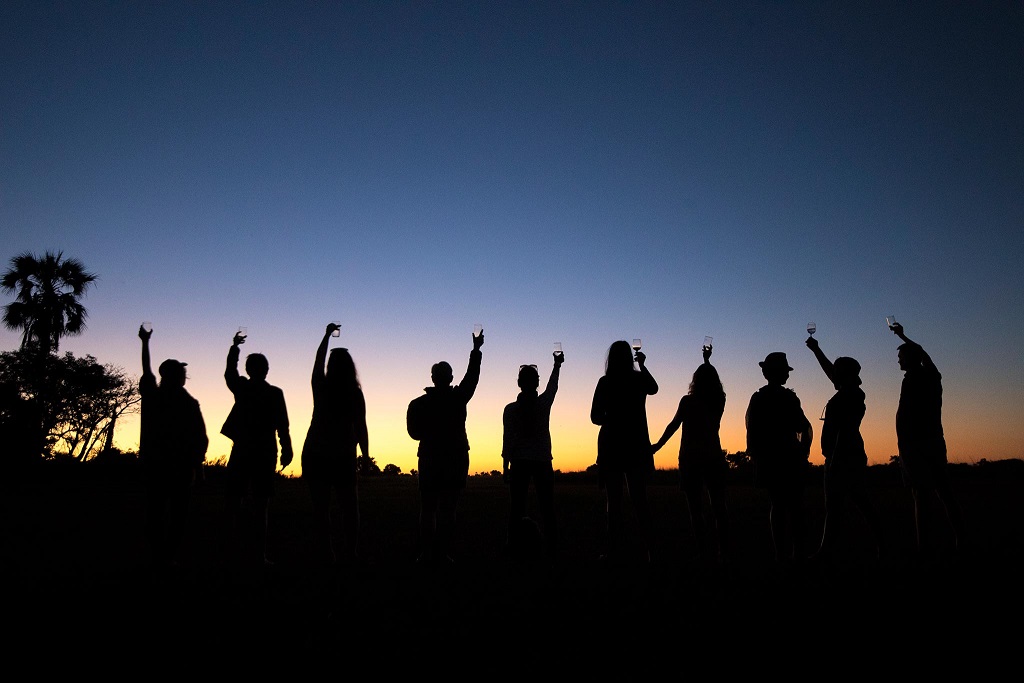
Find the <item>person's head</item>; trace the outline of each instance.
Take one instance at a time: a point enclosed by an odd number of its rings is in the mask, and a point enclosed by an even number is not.
[[[861,369],[859,362],[850,357],[838,357],[833,364],[834,377],[836,387],[853,387],[858,386],[863,382],[859,376]]]
[[[160,386],[184,386],[186,382],[186,363],[173,359],[167,359],[161,363],[158,369],[160,376]]]
[[[355,365],[350,353],[347,348],[336,348],[331,351],[327,362],[326,377],[329,383],[340,385],[350,385],[359,386],[359,382]]]
[[[262,380],[266,378],[269,372],[269,362],[263,354],[259,353],[252,353],[247,356],[245,364],[246,373],[253,379]]]
[[[520,389],[524,391],[536,391],[539,386],[539,374],[536,365],[521,365],[519,370],[517,383]]]
[[[693,375],[688,391],[692,395],[711,395],[720,396],[724,395],[724,390],[718,373],[715,367],[707,362],[698,366]]]
[[[629,342],[623,340],[619,340],[612,343],[607,354],[605,375],[629,372],[634,371],[634,357],[632,348]]]
[[[441,387],[450,385],[453,380],[453,373],[451,365],[444,361],[433,364],[431,371],[431,380],[436,387]]]
[[[788,380],[790,373],[793,369],[789,365],[785,352],[772,352],[767,355],[764,361],[759,362],[764,378],[771,384],[785,384]]]
[[[897,349],[898,359],[898,363],[901,370],[906,371],[920,366],[922,362],[922,356],[920,348],[917,344],[909,343],[903,343]]]

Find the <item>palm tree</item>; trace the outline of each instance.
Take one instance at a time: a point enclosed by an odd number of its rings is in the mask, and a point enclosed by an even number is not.
[[[4,293],[17,295],[15,300],[4,307],[3,322],[8,329],[22,331],[21,349],[33,347],[46,354],[58,352],[61,337],[81,334],[85,328],[86,310],[80,301],[89,285],[98,277],[86,271],[83,264],[77,259],[64,259],[62,252],[55,253],[47,251],[42,258],[26,252],[11,258],[9,270],[3,275],[0,285]]]

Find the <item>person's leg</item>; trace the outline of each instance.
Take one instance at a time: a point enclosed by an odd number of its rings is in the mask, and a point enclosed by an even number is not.
[[[701,481],[694,477],[688,477],[684,483],[683,489],[691,530],[694,540],[698,559],[706,557],[710,549],[708,534],[703,508],[702,490]]]
[[[263,564],[268,565],[272,564],[267,554],[268,544],[268,533],[270,496],[264,494],[258,496],[254,495],[255,514],[259,516],[255,521],[256,527],[256,547],[261,554]]]
[[[150,567],[158,566],[162,559],[162,551],[164,544],[164,527],[165,523],[164,516],[166,512],[166,501],[160,483],[152,479],[147,482],[146,499],[146,510],[145,533],[147,561]]]
[[[621,472],[617,472],[605,478],[606,500],[606,512],[607,558],[612,559],[618,559],[621,553],[623,505],[623,476]]]
[[[189,484],[180,482],[168,495],[168,521],[165,542],[164,561],[169,564],[177,562],[187,520],[190,493]]]
[[[789,559],[789,549],[791,545],[789,536],[788,515],[783,488],[774,484],[768,491],[770,507],[769,514],[769,520],[775,559],[778,563]]]
[[[713,516],[713,523],[715,542],[717,548],[718,560],[728,562],[731,558],[731,526],[729,516],[729,510],[726,495],[725,487],[713,484],[708,486],[707,491]]]
[[[333,564],[336,560],[331,535],[330,504],[330,490],[322,480],[316,479],[309,479],[308,487],[310,492],[313,514],[314,539],[316,550],[315,554],[327,564]]]
[[[919,485],[914,485],[911,489],[913,500],[916,545],[918,554],[925,553],[928,548],[928,538],[930,531],[930,522],[928,508],[930,501],[929,499],[933,492],[931,488],[926,488]]]
[[[559,546],[558,537],[557,521],[554,503],[554,476],[552,467],[550,463],[541,463],[537,469],[535,476],[535,484],[542,517],[546,550],[548,558],[552,560],[557,558]]]
[[[457,503],[461,492],[460,487],[443,491],[440,495],[437,516],[436,544],[437,548],[437,559],[441,562],[451,562],[451,549],[455,531]]]
[[[509,514],[507,536],[507,543],[510,550],[514,551],[518,548],[520,540],[518,536],[519,527],[518,523],[521,518],[526,516],[528,489],[530,478],[526,464],[521,462],[513,462],[510,467],[509,476]]]
[[[630,499],[636,514],[643,556],[648,563],[651,559],[651,546],[652,518],[648,499],[646,475],[635,471],[630,474],[627,480],[629,491]]]
[[[824,477],[824,507],[825,513],[823,529],[820,544],[816,555],[821,559],[827,561],[834,559],[835,544],[842,535],[843,521],[843,504],[842,483],[836,473],[826,470]]]
[[[342,524],[344,535],[344,556],[346,560],[354,560],[358,558],[359,552],[360,516],[357,485],[353,482],[342,486],[338,488],[338,503],[343,517]]]
[[[857,508],[868,526],[876,546],[876,556],[880,559],[888,555],[888,543],[885,536],[885,531],[878,511],[865,484],[857,486],[850,494],[850,499]]]
[[[804,501],[804,486],[802,473],[799,478],[795,479],[790,488],[789,495],[790,499],[789,506],[791,511],[789,516],[791,529],[791,551],[793,560],[799,562],[805,560],[807,556],[806,549],[806,513]]]
[[[436,553],[436,540],[439,494],[431,490],[421,490],[420,523],[420,550],[419,561],[428,564],[433,563]]]
[[[954,547],[959,550],[963,549],[966,543],[965,534],[965,527],[963,513],[958,500],[955,495],[948,477],[944,473],[939,480],[935,490],[936,495],[944,510],[950,528],[953,534]]]

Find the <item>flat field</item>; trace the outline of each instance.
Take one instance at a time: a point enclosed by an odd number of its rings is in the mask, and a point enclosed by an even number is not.
[[[892,466],[872,467],[872,491],[894,550],[890,556],[876,560],[867,530],[855,510],[850,510],[840,563],[830,571],[814,565],[778,567],[772,559],[767,497],[740,475],[728,488],[733,535],[733,561],[725,567],[699,562],[675,471],[660,471],[648,489],[656,527],[652,561],[609,566],[599,560],[605,543],[604,497],[593,477],[584,473],[559,474],[555,487],[562,553],[558,564],[512,560],[505,554],[508,490],[499,477],[472,477],[459,506],[453,568],[431,572],[416,566],[419,493],[413,476],[363,478],[360,483],[362,563],[354,567],[324,567],[315,558],[308,491],[300,479],[280,479],[270,512],[270,567],[237,566],[224,555],[226,524],[221,472],[216,468],[195,488],[179,567],[155,574],[143,562],[144,493],[135,471],[84,467],[43,469],[33,476],[7,480],[4,485],[2,567],[7,596],[2,610],[14,628],[6,643],[38,648],[43,641],[137,653],[201,644],[220,652],[243,652],[255,663],[271,653],[329,662],[343,652],[364,656],[425,649],[438,655],[519,651],[556,656],[586,650],[585,658],[600,668],[602,658],[657,652],[664,656],[738,657],[734,664],[782,654],[790,647],[847,658],[861,651],[907,659],[907,668],[943,670],[951,653],[966,656],[978,652],[978,667],[997,666],[989,648],[1019,648],[1024,587],[1024,461],[1008,460],[950,468],[972,535],[970,548],[957,553],[944,533],[936,533],[937,555],[925,561],[914,554],[912,500]],[[819,470],[807,482],[808,546],[812,550],[823,526]],[[866,666],[868,661],[854,656],[848,666]]]

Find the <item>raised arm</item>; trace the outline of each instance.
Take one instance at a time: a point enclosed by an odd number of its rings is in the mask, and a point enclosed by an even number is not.
[[[818,341],[811,335],[805,342],[807,346],[814,354],[819,364],[829,379],[835,385],[834,369],[834,365],[820,349]]]
[[[560,353],[553,353],[553,367],[543,393],[543,395],[552,397],[557,393],[561,366],[564,361],[564,355]]]
[[[138,335],[142,343],[141,357],[142,367],[142,372],[144,376],[153,376],[151,365],[151,358],[149,342],[152,334],[152,330],[147,330],[140,325]]]
[[[473,337],[473,345],[466,373],[459,385],[459,389],[463,394],[467,402],[472,398],[478,385],[482,358],[482,353],[481,348],[484,342],[484,335],[482,329],[479,335]]]
[[[238,370],[238,362],[240,355],[240,345],[245,342],[245,335],[239,334],[235,334],[232,344],[228,352],[224,376],[227,385],[230,390],[234,392],[240,377]]]
[[[311,380],[314,385],[325,377],[325,367],[327,352],[329,341],[334,331],[341,328],[340,326],[330,322],[327,326],[323,337],[316,351]]]

